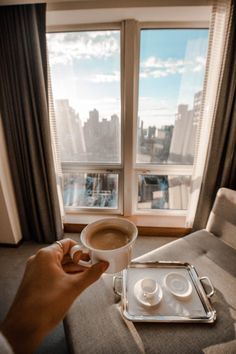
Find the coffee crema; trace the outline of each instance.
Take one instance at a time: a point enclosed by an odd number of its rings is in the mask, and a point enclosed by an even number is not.
[[[90,236],[89,241],[88,241],[90,246],[95,249],[107,250],[111,250],[119,248],[124,246],[130,242],[130,238],[128,234],[119,229],[107,228],[106,229],[102,229],[95,232]]]

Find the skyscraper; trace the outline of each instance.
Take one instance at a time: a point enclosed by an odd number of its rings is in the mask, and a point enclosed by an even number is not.
[[[84,139],[83,132],[79,115],[75,113],[74,109],[69,105],[69,101],[66,99],[59,99],[61,100],[56,100],[55,105],[56,114],[57,118],[57,131],[60,143],[60,150],[62,161],[74,161],[78,160],[80,154],[83,154],[85,151],[85,144]]]

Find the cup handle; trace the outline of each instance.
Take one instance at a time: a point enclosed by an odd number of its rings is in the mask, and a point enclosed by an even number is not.
[[[81,265],[85,267],[90,268],[92,265],[92,261],[91,260],[87,261],[80,260],[77,264]]]
[[[72,247],[70,251],[70,256],[73,261],[73,258],[77,251],[83,251],[84,253],[88,253],[88,250],[79,245],[76,245]],[[77,264],[81,265],[85,267],[90,268],[92,266],[92,262],[91,260],[87,261],[79,260],[79,262]]]

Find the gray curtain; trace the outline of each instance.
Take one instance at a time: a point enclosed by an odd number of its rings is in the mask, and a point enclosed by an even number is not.
[[[236,104],[235,100],[236,92],[236,19],[236,6],[234,6],[234,2],[232,2],[232,19],[229,31],[229,42],[227,47],[225,68],[223,72],[222,83],[220,90],[219,101],[216,111],[214,127],[207,158],[207,162],[200,194],[197,211],[193,227],[194,230],[205,228],[209,214],[215,199],[217,191],[220,187],[224,187],[236,190]]]
[[[45,20],[46,16],[46,4],[32,4],[34,5],[0,6],[0,109],[6,140],[10,165],[24,240],[32,239],[42,242],[50,243],[62,237],[62,227],[56,187],[56,180],[53,163],[50,136],[47,93],[47,64]]]

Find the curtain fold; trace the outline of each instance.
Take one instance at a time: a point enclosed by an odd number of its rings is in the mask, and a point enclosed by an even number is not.
[[[46,4],[33,4],[31,5],[1,6],[0,11],[0,108],[6,140],[10,165],[16,197],[23,237],[26,241],[32,239],[49,243],[61,238],[63,233],[56,186],[56,182],[51,144],[48,108],[47,58],[46,43]]]
[[[236,188],[236,104],[235,100],[236,92],[235,93],[236,85],[236,8],[233,0],[231,3],[231,16],[228,29],[227,44],[225,50],[225,55],[224,68],[222,69],[221,82],[218,98],[217,106],[215,112],[214,123],[203,178],[196,214],[193,227],[194,230],[205,228],[207,220],[213,205],[217,192],[220,187],[227,187],[235,190]]]

